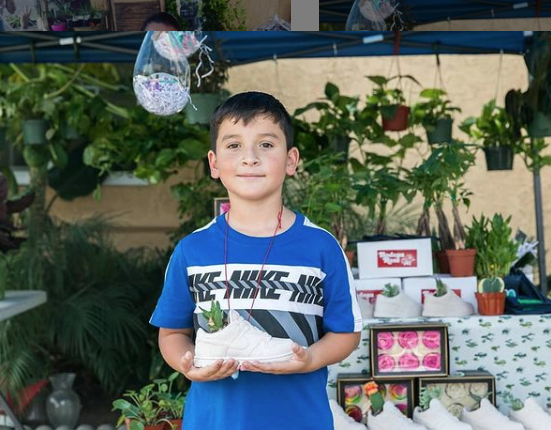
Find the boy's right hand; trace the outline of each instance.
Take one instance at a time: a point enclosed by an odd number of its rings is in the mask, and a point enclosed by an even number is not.
[[[238,370],[239,363],[235,359],[230,359],[226,361],[220,360],[211,365],[200,368],[195,367],[193,363],[194,355],[188,351],[181,357],[181,372],[185,375],[188,380],[201,382],[212,381],[228,378]]]

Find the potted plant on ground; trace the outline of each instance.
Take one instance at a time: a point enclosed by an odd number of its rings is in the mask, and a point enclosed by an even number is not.
[[[156,384],[153,383],[143,386],[139,391],[129,390],[124,393],[122,398],[113,401],[113,411],[119,410],[121,414],[117,423],[117,429],[122,423],[126,423],[127,430],[162,430],[168,420],[162,417],[162,410],[159,405],[159,401],[156,396]]]
[[[519,132],[515,127],[511,118],[505,109],[500,107],[496,106],[495,100],[491,100],[483,106],[482,114],[478,117],[469,117],[460,125],[460,129],[472,138],[479,143],[485,154],[488,170],[511,170],[513,167],[513,158],[515,153],[519,152],[523,138]]]
[[[157,385],[156,392],[156,396],[158,400],[158,404],[160,409],[160,415],[167,420],[170,427],[166,430],[181,430],[183,413],[184,409],[186,395],[183,391],[173,392],[173,387],[174,383],[179,377],[183,378],[179,372],[174,372],[165,379],[157,379],[153,381]]]
[[[418,124],[422,125],[426,130],[428,143],[430,144],[450,142],[452,137],[453,113],[462,111],[459,107],[451,106],[451,101],[447,98],[447,94],[444,90],[437,88],[430,88],[421,90],[420,97],[424,100],[415,104],[412,108],[411,113],[412,125]]]
[[[501,214],[495,214],[492,219],[487,218],[482,214],[478,220],[474,216],[471,226],[467,228],[467,245],[477,249],[477,260],[475,266],[475,273],[480,280],[476,295],[480,314],[485,315],[499,315],[504,313],[505,297],[503,277],[509,273],[510,268],[517,258],[517,245],[513,238],[510,223],[511,217],[504,219]]]
[[[410,108],[404,105],[405,99],[403,92],[400,88],[389,89],[388,84],[393,80],[397,78],[400,82],[402,78],[407,78],[420,85],[418,81],[413,76],[407,75],[400,75],[389,78],[382,76],[365,76],[376,85],[371,95],[367,99],[366,104],[381,113],[384,131],[402,131],[407,128]]]

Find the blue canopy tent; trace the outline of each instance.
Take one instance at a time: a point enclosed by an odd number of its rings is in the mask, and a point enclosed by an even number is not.
[[[249,32],[207,32],[207,44],[217,47],[213,52],[215,58],[221,54],[232,66],[279,58],[354,57],[361,56],[459,54],[477,54],[504,53],[522,55],[531,44],[533,32],[499,32],[281,32],[255,32],[253,38]],[[143,32],[94,32],[84,35],[80,32],[0,32],[0,63],[61,62],[134,62],[143,38]],[[545,280],[545,253],[540,174],[535,171],[534,176],[537,234],[539,242],[539,272]],[[415,0],[421,4],[433,3],[432,0]],[[458,3],[464,0],[449,0]],[[542,281],[542,289],[546,287]]]
[[[531,0],[527,1],[515,0],[396,0],[399,9],[406,20],[414,25],[420,25],[451,20],[478,19],[551,17],[551,0]],[[320,0],[319,20],[323,23],[345,23],[353,4],[354,0]]]

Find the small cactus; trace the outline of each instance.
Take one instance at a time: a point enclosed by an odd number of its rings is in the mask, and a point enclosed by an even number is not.
[[[496,277],[486,278],[480,280],[478,284],[478,289],[477,287],[479,293],[499,293],[504,291],[505,285],[503,279]]]
[[[208,311],[200,307],[203,315],[207,320],[207,325],[209,329],[209,332],[213,333],[218,331],[222,329],[226,325],[224,319],[224,314],[222,310],[218,301],[213,300],[211,304],[211,309]]]
[[[387,283],[384,287],[383,291],[381,294],[387,297],[394,297],[400,294],[400,289],[398,285]]]
[[[436,282],[436,290],[435,297],[440,297],[445,295],[448,291],[448,287],[439,279],[437,279]]]

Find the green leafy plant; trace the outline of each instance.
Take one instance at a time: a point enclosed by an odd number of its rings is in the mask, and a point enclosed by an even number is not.
[[[505,276],[509,273],[510,268],[517,258],[517,252],[518,246],[514,240],[512,234],[512,229],[510,226],[511,215],[505,220],[501,214],[495,214],[492,219],[487,218],[483,215],[478,219],[474,216],[471,226],[467,227],[467,247],[477,249],[477,253],[475,265],[475,272],[479,278],[501,278]]]
[[[389,298],[397,296],[400,294],[400,287],[394,284],[388,283],[386,285],[385,283],[383,290],[381,294]]]
[[[182,418],[185,404],[186,393],[179,389],[177,393],[173,393],[173,385],[178,378],[183,379],[183,375],[178,372],[173,372],[166,378],[160,379],[156,379],[153,381],[156,385],[156,396],[158,400],[158,405],[160,409],[160,415],[169,420],[177,420]]]
[[[445,295],[448,291],[448,288],[446,284],[440,279],[436,279],[436,290],[435,297],[441,297]]]
[[[126,419],[130,420],[130,430],[143,430],[147,427],[158,425],[169,421],[161,416],[161,410],[155,389],[157,384],[152,383],[142,387],[139,391],[129,390],[124,393],[123,398],[113,401],[113,411],[120,411],[121,415],[118,420],[117,427],[124,423]]]
[[[437,386],[431,387],[423,386],[420,390],[419,406],[424,410],[428,410],[432,399],[439,399],[442,394],[442,388]]]
[[[422,90],[419,95],[421,99],[426,99],[417,103],[412,107],[411,114],[411,120],[413,124],[420,124],[428,130],[433,131],[437,125],[437,121],[441,119],[452,118],[454,112],[461,112],[460,108],[455,106],[451,106],[451,101],[447,98],[447,94],[444,90],[437,88],[428,88]]]
[[[405,78],[409,79],[419,85],[421,84],[411,75],[400,75],[389,78],[382,76],[365,76],[376,85],[372,93],[366,100],[367,105],[375,109],[380,112],[384,118],[391,118],[395,115],[398,106],[405,103],[405,99],[403,92],[400,88],[388,88],[388,84],[395,79],[401,80],[401,79]]]
[[[225,318],[219,302],[213,300],[211,303],[211,307],[209,311],[200,307],[203,315],[207,321],[207,325],[211,333],[217,332],[223,328],[226,324]]]
[[[204,20],[203,29],[207,31],[213,30],[222,31],[228,31],[237,30],[241,31],[246,30],[246,11],[243,7],[241,1],[236,2],[231,4],[225,0],[205,0],[202,5],[201,13]]]
[[[483,147],[487,147],[510,146],[514,153],[519,152],[521,143],[523,139],[519,132],[514,126],[511,118],[505,109],[497,106],[495,100],[491,100],[484,105],[480,116],[476,117],[469,117],[463,121],[459,128]]]

